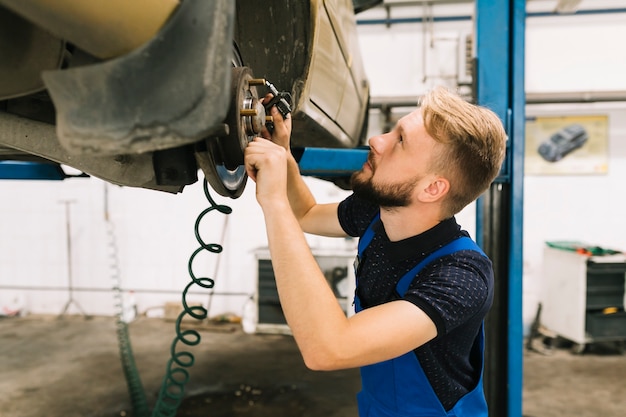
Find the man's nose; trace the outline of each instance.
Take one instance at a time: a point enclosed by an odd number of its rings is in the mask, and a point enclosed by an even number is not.
[[[385,148],[386,144],[385,138],[384,135],[377,135],[372,137],[371,137],[368,142],[371,150],[374,154],[379,154],[383,152]]]

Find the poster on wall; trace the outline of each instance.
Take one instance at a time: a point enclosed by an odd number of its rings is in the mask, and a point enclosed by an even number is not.
[[[606,174],[608,170],[608,115],[577,115],[575,116],[556,116],[534,117],[528,118],[526,122],[525,149],[525,175],[565,175]]]

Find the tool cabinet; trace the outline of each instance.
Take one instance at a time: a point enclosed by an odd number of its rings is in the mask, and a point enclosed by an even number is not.
[[[544,251],[543,268],[544,288],[540,324],[551,332],[575,343],[574,351],[582,352],[586,344],[598,341],[626,341],[625,283],[626,269],[626,259],[623,254],[599,256],[591,256],[547,246]]]
[[[257,285],[254,305],[256,322],[254,332],[259,333],[279,333],[290,334],[290,330],[287,324],[280,304],[270,257],[268,250],[263,249],[256,252],[257,262]],[[355,278],[353,268],[353,263],[356,251],[330,250],[314,250],[313,254],[324,275],[335,295],[339,304],[348,317],[353,311],[352,305],[355,287]]]

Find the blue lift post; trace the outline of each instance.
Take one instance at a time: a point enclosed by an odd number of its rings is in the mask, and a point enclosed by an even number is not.
[[[474,78],[476,102],[492,109],[499,115],[505,126],[508,134],[507,156],[500,176],[477,204],[477,241],[493,261],[496,281],[494,305],[486,320],[486,353],[485,388],[491,416],[522,417],[523,343],[522,306],[523,230],[523,169],[525,114],[524,70],[525,0],[476,0],[475,7],[476,61]]]

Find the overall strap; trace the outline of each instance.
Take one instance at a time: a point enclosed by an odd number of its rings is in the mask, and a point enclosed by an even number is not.
[[[375,225],[380,218],[380,212],[378,212],[369,225],[364,234],[360,237],[358,245],[358,255],[360,256],[370,243],[373,238],[375,234],[373,226]]]
[[[473,240],[468,237],[463,236],[454,240],[433,252],[419,263],[400,279],[396,287],[396,290],[401,297],[405,294],[416,275],[421,270],[427,265],[434,260],[461,250],[473,250],[478,252],[485,256],[484,252],[480,248]]]
[[[380,211],[374,217],[366,230],[359,240],[358,247],[358,252],[354,262],[354,270],[356,282],[358,287],[360,263],[362,262],[363,253],[368,246],[371,242],[375,234],[374,230],[374,226],[380,218]],[[354,301],[353,302],[355,312],[360,312],[362,308],[360,301],[355,289]]]

